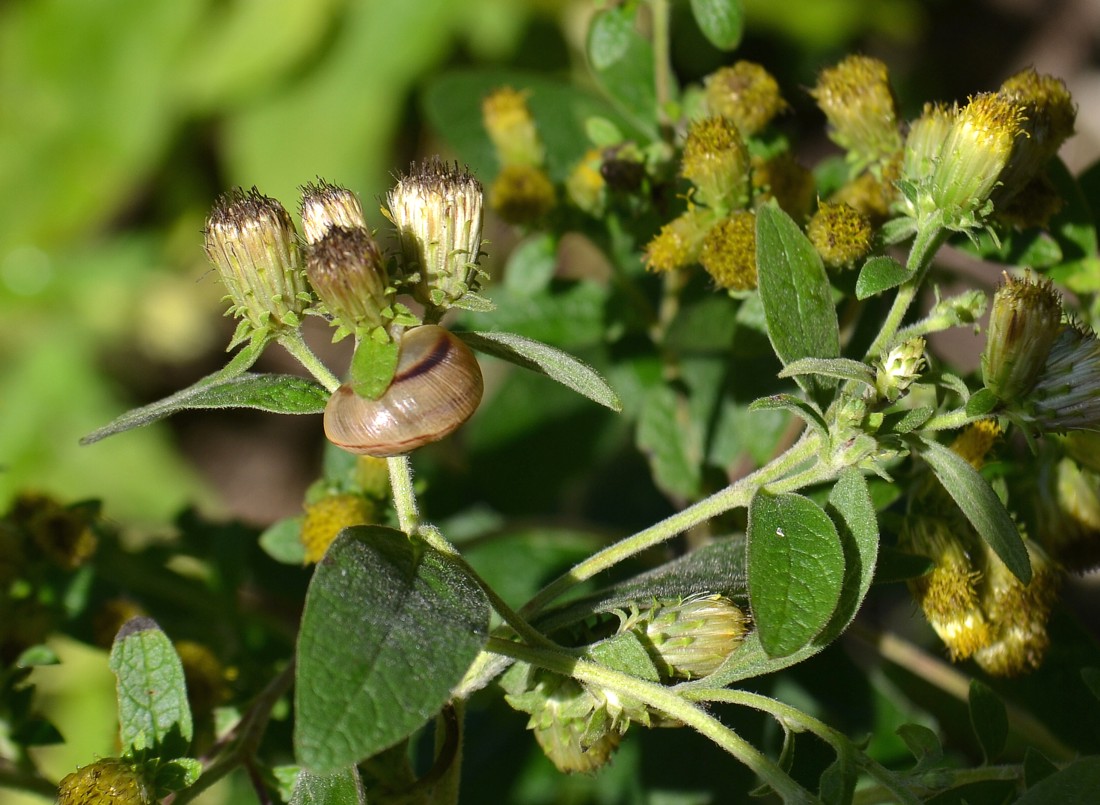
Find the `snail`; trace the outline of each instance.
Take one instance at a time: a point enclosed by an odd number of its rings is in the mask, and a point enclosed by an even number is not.
[[[324,414],[324,429],[327,438],[337,446],[352,453],[383,457],[396,456],[441,439],[453,432],[471,416],[480,402],[483,390],[482,376],[476,357],[462,341],[442,327],[435,325],[423,325],[406,331],[401,338],[397,367],[390,385],[379,399],[373,400],[359,396],[348,384],[341,385],[329,399]]]

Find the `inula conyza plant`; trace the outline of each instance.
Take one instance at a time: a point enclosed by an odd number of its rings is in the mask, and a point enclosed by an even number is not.
[[[1089,801],[1099,788],[1100,651],[1060,605],[1068,579],[1100,564],[1100,255],[1086,191],[1057,159],[1078,112],[1062,80],[1028,68],[957,102],[897,97],[886,63],[858,54],[822,68],[813,87],[783,86],[764,65],[733,58],[698,83],[679,87],[670,72],[667,2],[602,4],[591,19],[589,66],[603,96],[543,78],[462,73],[427,94],[428,108],[467,110],[440,131],[455,152],[414,163],[381,199],[383,228],[372,230],[358,194],[330,176],[302,186],[297,218],[260,188],[229,190],[214,202],[201,237],[237,325],[224,368],[87,436],[89,444],[188,409],[240,407],[323,418],[325,461],[300,510],[258,535],[184,514],[178,526],[194,548],[129,547],[97,506],[24,495],[0,522],[0,659],[0,785],[52,793],[26,748],[56,737],[32,703],[28,669],[54,661],[45,639],[59,629],[109,649],[119,695],[119,750],[66,775],[56,794],[62,805],[199,801],[224,776],[243,768],[258,802],[329,803],[551,802],[934,802]],[[740,5],[732,0],[691,3],[698,27],[716,48],[732,51],[740,39]],[[791,110],[816,104],[834,148],[820,164],[804,165]],[[639,528],[562,526],[554,507],[581,521],[591,496]],[[336,366],[302,335],[311,319],[351,348]],[[301,375],[253,371],[262,353],[278,344],[303,366]],[[944,357],[949,334],[984,344],[968,369]],[[486,238],[487,219],[520,244],[505,256]],[[942,270],[947,255],[970,266],[970,286]],[[543,492],[542,513],[524,520],[518,500]],[[279,608],[249,599],[281,592]],[[205,623],[206,642],[180,624]]]

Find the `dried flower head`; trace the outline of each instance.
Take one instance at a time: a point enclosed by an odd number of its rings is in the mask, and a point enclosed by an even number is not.
[[[871,251],[873,237],[873,228],[868,217],[846,203],[822,202],[807,225],[807,235],[828,269],[843,269],[853,267]]]
[[[681,174],[695,185],[696,191],[694,199],[721,214],[746,207],[750,199],[749,156],[746,146],[735,125],[724,117],[709,117],[691,124],[684,144]]]
[[[751,290],[757,286],[756,244],[755,230],[757,217],[751,211],[736,211],[713,226],[705,236],[700,254],[699,261],[718,286],[729,290],[740,291]]]
[[[732,122],[744,138],[748,138],[762,131],[776,115],[789,107],[782,97],[776,79],[760,65],[752,62],[741,60],[731,66],[718,69],[704,80],[706,101],[710,114],[723,117]]]
[[[388,213],[398,232],[405,276],[415,275],[419,278],[413,294],[425,305],[445,309],[452,306],[467,293],[478,291],[483,274],[476,264],[481,256],[483,195],[481,185],[473,175],[455,165],[447,165],[437,158],[413,167],[409,174],[402,177],[388,195]]]
[[[390,286],[380,250],[366,229],[351,229],[335,226],[328,229],[324,236],[310,247],[307,256],[307,273],[311,284],[327,310],[338,324],[336,339],[352,334],[364,334],[385,325],[393,316],[394,289]]]
[[[332,228],[337,227],[348,230],[367,230],[361,203],[358,197],[348,189],[334,185],[319,179],[317,183],[311,183],[302,187],[302,197],[300,207],[304,235],[307,244],[312,245],[321,240]]]
[[[226,314],[242,319],[230,347],[272,330],[297,328],[310,299],[303,274],[303,266],[296,235],[290,216],[279,202],[263,195],[254,187],[250,192],[233,189],[219,198],[204,227],[205,250],[226,286],[231,306]]]
[[[815,86],[810,93],[829,121],[829,137],[846,151],[854,173],[858,173],[868,166],[891,157],[901,149],[901,140],[896,111],[896,105],[886,65],[877,59],[856,55],[848,57],[835,66],[822,71]]]
[[[57,805],[149,805],[153,800],[152,791],[134,764],[117,758],[105,758],[82,767],[64,777],[59,783]]]

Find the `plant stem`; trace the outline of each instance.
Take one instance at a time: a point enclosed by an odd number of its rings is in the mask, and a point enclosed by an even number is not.
[[[684,690],[683,695],[690,700],[718,702],[743,705],[770,714],[782,723],[795,725],[814,734],[833,747],[839,758],[859,766],[880,783],[881,788],[891,795],[890,802],[919,805],[920,799],[912,793],[901,778],[861,752],[850,742],[846,736],[799,709],[762,695],[742,690],[697,688]]]
[[[652,15],[652,43],[654,58],[654,80],[656,109],[655,114],[662,136],[666,141],[671,140],[672,126],[668,116],[668,105],[671,100],[672,76],[670,57],[670,44],[669,25],[670,9],[668,0],[650,0]]]
[[[203,791],[254,755],[266,729],[272,708],[290,687],[294,679],[295,665],[293,660],[263,689],[234,728],[213,747],[204,760],[205,770],[193,785],[164,799],[164,805],[182,805],[193,800]]]
[[[692,727],[747,766],[787,802],[815,802],[815,797],[792,779],[774,762],[715,718],[660,684],[652,683],[563,653],[534,648],[491,637],[487,649],[573,678],[581,682],[628,697],[651,707],[684,724]]]
[[[391,484],[393,502],[398,519],[400,530],[409,535],[416,534],[419,524],[419,513],[413,485],[410,457],[406,454],[387,458],[387,463]]]
[[[290,330],[279,335],[277,341],[309,371],[311,375],[331,393],[337,390],[340,385],[340,381],[316,356],[305,342],[299,330]]]
[[[947,229],[931,224],[922,224],[917,230],[907,263],[907,268],[911,274],[910,278],[899,287],[896,297],[880,331],[866,353],[866,359],[876,359],[892,344],[905,315],[921,286],[936,252],[946,239],[948,234]]]
[[[819,437],[807,433],[803,438],[777,459],[720,491],[665,519],[592,555],[546,586],[519,611],[522,616],[529,616],[541,610],[543,606],[574,586],[642,551],[668,540],[688,529],[713,517],[747,504],[759,489],[768,484],[775,491],[786,491],[830,477],[836,472],[819,464],[800,474],[794,484],[779,480],[784,473],[813,456],[818,447]]]

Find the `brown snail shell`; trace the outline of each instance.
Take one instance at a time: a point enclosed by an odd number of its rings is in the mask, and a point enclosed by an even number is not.
[[[378,400],[362,398],[345,383],[330,396],[324,414],[324,427],[327,438],[337,446],[352,453],[383,457],[400,455],[449,435],[471,416],[480,402],[483,390],[483,379],[478,363],[470,349],[458,338],[440,326],[424,325],[405,331],[401,340],[397,367],[392,383]]]

